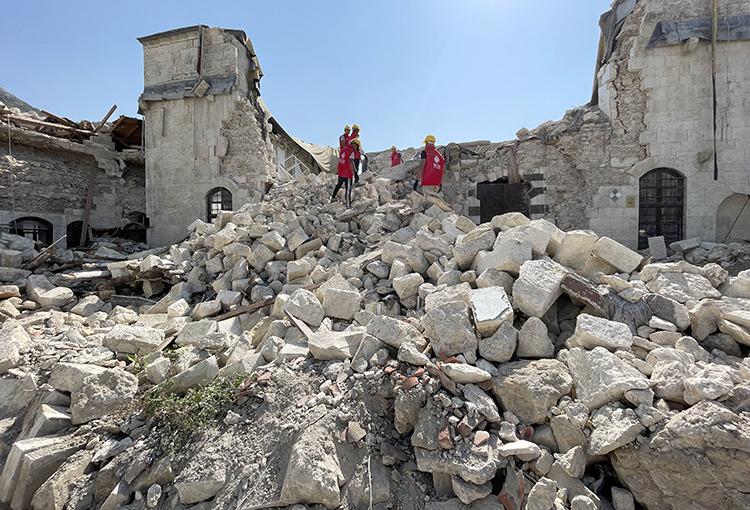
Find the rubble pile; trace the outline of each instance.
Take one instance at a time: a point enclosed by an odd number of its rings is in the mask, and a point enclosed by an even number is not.
[[[732,276],[719,263],[693,264],[686,248],[684,260],[655,263],[611,239],[586,231],[564,232],[551,223],[510,212],[478,226],[435,197],[428,201],[405,185],[364,175],[352,209],[330,202],[331,178],[318,174],[273,187],[263,202],[220,214],[213,225],[195,220],[185,241],[136,259],[106,262],[107,279],[83,290],[66,285],[66,274],[19,269],[26,247],[12,244],[2,252],[0,299],[0,500],[14,510],[66,508],[352,508],[540,510],[750,508],[750,270]],[[155,412],[169,403],[173,411],[216,409],[217,419],[190,431],[175,444],[169,417]],[[117,283],[139,281],[150,300],[117,305]],[[226,407],[220,382],[238,381]]]
[[[703,241],[699,238],[692,238],[670,244],[670,249],[674,251],[674,255],[670,257],[670,261],[675,261],[684,260],[695,265],[701,265],[711,262],[719,264],[727,270],[732,271],[736,268],[745,269],[750,268],[750,243],[744,242],[716,243]]]

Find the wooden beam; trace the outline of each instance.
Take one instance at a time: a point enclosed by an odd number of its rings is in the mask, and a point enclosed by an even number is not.
[[[14,115],[7,115],[9,120],[22,124],[26,124],[36,126],[53,128],[73,132],[90,136],[95,133],[93,131],[85,130],[72,127],[61,124],[50,123],[48,122],[31,119]]]
[[[82,229],[79,246],[83,246],[85,244],[87,236],[89,224],[90,213],[93,202],[93,194],[94,192],[96,175],[98,171],[98,167],[92,167],[90,171],[85,207],[82,225]]]
[[[98,133],[100,130],[105,124],[117,108],[117,104],[114,104],[100,122],[94,131],[94,133]]]

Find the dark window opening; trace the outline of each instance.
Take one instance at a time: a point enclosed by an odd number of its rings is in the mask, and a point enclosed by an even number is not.
[[[75,248],[81,246],[81,238],[83,223],[82,221],[74,221],[67,225],[66,230],[66,245],[68,249]],[[85,244],[89,241],[88,234],[83,244]]]
[[[648,237],[664,236],[667,245],[683,239],[685,179],[680,173],[675,170],[666,168],[659,168],[649,172],[640,178],[639,183],[639,249],[648,249]]]
[[[207,207],[207,221],[212,222],[218,215],[220,211],[232,211],[232,195],[230,191],[224,188],[215,188],[208,192],[206,197]]]
[[[477,184],[477,197],[480,202],[480,222],[485,223],[491,221],[493,217],[499,215],[509,212],[520,212],[529,217],[530,201],[529,192],[531,186],[527,183],[509,184],[506,178],[502,178],[494,182],[483,182]]]
[[[28,217],[24,217],[15,220],[10,223],[10,233],[28,238],[47,246],[53,243],[53,228],[51,223],[40,218]]]

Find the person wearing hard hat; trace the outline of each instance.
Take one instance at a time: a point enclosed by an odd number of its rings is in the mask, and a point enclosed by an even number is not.
[[[339,138],[339,146],[340,150],[342,150],[349,144],[350,138],[350,133],[351,129],[348,125],[344,127],[344,132]]]
[[[445,160],[442,154],[436,149],[435,145],[436,139],[434,135],[428,135],[424,141],[425,147],[421,155],[424,160],[424,164],[418,176],[421,182],[424,196],[435,194],[441,189],[445,166]],[[418,183],[415,181],[415,190]]]
[[[342,186],[345,188],[345,203],[347,208],[351,207],[352,197],[353,160],[354,146],[359,146],[359,140],[353,140],[340,150],[337,167],[338,175],[338,180],[332,195],[331,202],[335,201],[338,193]]]
[[[390,158],[391,160],[391,167],[399,166],[402,162],[402,156],[400,152],[398,152],[396,147],[392,145],[391,150]]]
[[[354,146],[353,160],[354,164],[354,184],[358,184],[359,182],[360,165],[362,157],[361,146],[361,141]],[[350,139],[350,144],[356,140],[359,141],[360,128],[356,123],[352,125],[352,133]]]

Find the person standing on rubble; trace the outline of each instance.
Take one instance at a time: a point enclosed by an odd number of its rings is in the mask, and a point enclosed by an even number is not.
[[[351,129],[347,124],[344,128],[344,132],[339,138],[339,149],[342,150],[348,145],[351,139],[351,137],[350,133]]]
[[[441,188],[445,167],[445,160],[442,154],[435,148],[436,138],[434,135],[427,135],[424,141],[425,147],[421,154],[421,159],[425,160],[421,170],[418,174],[418,178],[414,185],[415,191],[418,185],[421,181],[424,196],[433,195],[437,193]]]
[[[400,152],[398,152],[396,147],[392,145],[391,150],[390,158],[391,160],[391,167],[399,166],[402,162],[402,156]]]
[[[359,182],[360,165],[362,157],[361,146],[361,142],[359,140],[360,128],[356,123],[352,125],[352,133],[350,139],[350,144],[356,140],[360,142],[353,146],[354,151],[353,155],[354,169],[354,184],[358,184]]]
[[[340,150],[337,169],[338,171],[338,180],[332,195],[331,202],[334,202],[339,191],[343,186],[345,190],[345,199],[346,207],[350,209],[352,202],[352,181],[354,173],[354,165],[353,161],[354,155],[354,148],[359,147],[360,143],[359,139],[354,139],[342,149]]]

